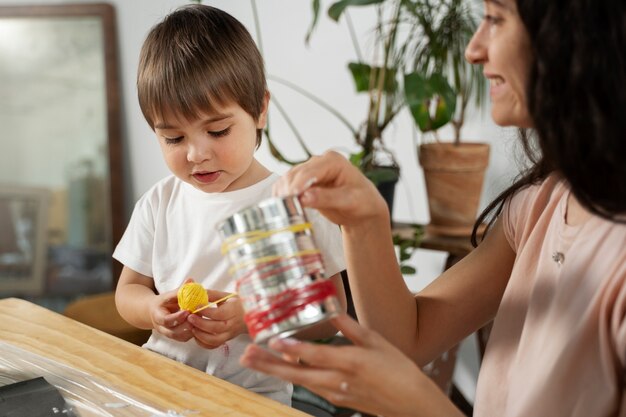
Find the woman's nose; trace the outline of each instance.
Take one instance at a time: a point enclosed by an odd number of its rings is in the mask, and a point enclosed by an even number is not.
[[[487,59],[486,46],[484,40],[484,36],[482,24],[473,35],[465,50],[465,58],[469,63],[474,64],[480,64],[484,63]]]

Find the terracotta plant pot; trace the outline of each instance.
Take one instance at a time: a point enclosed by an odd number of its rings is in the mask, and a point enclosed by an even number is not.
[[[489,145],[482,143],[463,143],[456,145],[449,143],[431,143],[420,145],[419,150],[419,160],[424,172],[430,212],[431,222],[428,226],[429,231],[436,234],[458,236],[465,236],[470,235],[476,219],[484,177],[484,173],[489,161]]]

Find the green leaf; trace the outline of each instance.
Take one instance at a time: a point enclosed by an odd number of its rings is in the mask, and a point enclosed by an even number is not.
[[[355,86],[357,92],[365,92],[369,90],[369,76],[371,72],[371,68],[369,65],[360,63],[349,63],[348,67],[353,77],[354,82]]]
[[[362,152],[350,154],[349,159],[352,165],[358,168],[360,168],[362,159],[364,155],[364,151],[360,151]]]
[[[348,67],[352,74],[357,92],[366,92],[375,87],[376,83],[372,84],[370,80],[372,76],[376,81],[383,67],[371,67],[370,65],[362,63],[349,63]],[[384,90],[387,92],[393,92],[397,90],[398,86],[396,78],[397,70],[394,68],[387,68],[385,71],[385,75]]]
[[[387,182],[391,182],[399,180],[399,171],[397,168],[385,167],[378,167],[364,173],[366,177],[376,185],[378,185]]]
[[[406,74],[404,78],[404,83],[405,97],[407,104],[414,119],[420,130],[424,132],[431,130],[430,126],[430,118],[428,106],[432,95],[426,80],[421,74],[414,72],[415,73]]]
[[[406,275],[414,274],[416,273],[416,269],[413,267],[405,265],[404,265],[400,267],[402,275],[403,274],[408,274]]]
[[[435,114],[432,120],[432,127],[434,131],[446,124],[453,118],[456,105],[456,94],[444,76],[440,74],[433,74],[430,79],[429,82],[435,94],[439,96],[439,100],[436,109]]]
[[[427,78],[416,72],[405,75],[404,82],[406,102],[416,123],[421,131],[425,132],[438,129],[446,124],[452,119],[456,105],[456,94],[443,75],[436,73]],[[437,102],[435,113],[431,114],[430,104],[433,100]]]
[[[429,109],[429,101],[423,102],[425,103],[409,106],[412,114],[419,128],[423,132],[427,132],[432,130],[432,123],[430,118]]]
[[[341,0],[331,5],[328,10],[328,14],[330,18],[337,22],[347,7],[354,6],[366,6],[383,2],[386,0]],[[312,0],[311,7],[312,5],[313,19],[305,37],[305,45],[309,43],[312,33],[317,25],[321,6],[320,0]]]
[[[319,16],[320,6],[320,0],[313,0],[312,3],[313,19],[305,37],[305,44],[308,45],[313,31],[317,24]]]
[[[369,5],[382,3],[386,0],[341,0],[331,5],[328,10],[328,14],[330,18],[337,22],[347,7],[354,6],[367,6]]]

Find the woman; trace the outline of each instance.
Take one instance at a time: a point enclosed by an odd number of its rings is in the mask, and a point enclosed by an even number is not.
[[[491,86],[492,117],[499,125],[533,129],[538,145],[537,153],[528,134],[521,137],[533,165],[480,216],[479,223],[489,217],[493,226],[475,250],[414,297],[401,277],[391,242],[388,214],[374,187],[338,154],[329,153],[292,169],[275,188],[277,194],[302,193],[302,204],[319,209],[329,220],[342,225],[352,293],[362,327],[343,315],[333,322],[355,345],[344,347],[318,346],[289,339],[271,341],[270,347],[284,354],[283,358],[300,358],[297,363],[276,357],[256,346],[250,346],[241,360],[244,365],[301,384],[334,403],[385,416],[443,416],[462,415],[419,369],[492,319],[496,318],[479,376],[475,407],[475,416],[626,416],[626,193],[626,118],[620,114],[626,106],[626,6],[622,0],[553,2],[542,0],[485,0],[485,17],[466,50],[467,60],[482,66]]]

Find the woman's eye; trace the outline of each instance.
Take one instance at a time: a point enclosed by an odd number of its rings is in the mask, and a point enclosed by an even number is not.
[[[218,138],[221,137],[225,136],[229,134],[231,128],[229,127],[225,129],[220,131],[208,131],[208,133],[210,136]]]
[[[174,145],[179,143],[182,141],[183,137],[181,136],[179,137],[171,138],[167,137],[163,137],[166,144],[170,145]]]
[[[485,16],[484,14],[484,19],[488,24],[493,25],[497,25],[503,21],[504,20],[500,17],[494,16],[495,15],[486,14]]]

